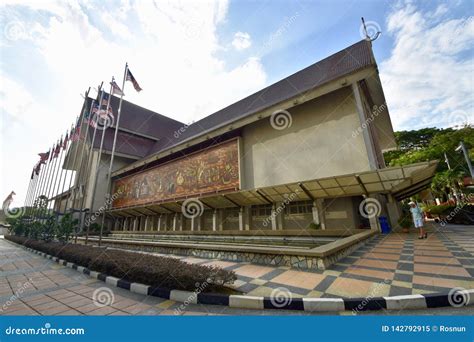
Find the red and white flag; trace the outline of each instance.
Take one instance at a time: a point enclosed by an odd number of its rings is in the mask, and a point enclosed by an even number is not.
[[[126,79],[127,81],[131,81],[136,91],[139,92],[142,90],[138,83],[131,72],[130,69],[127,68],[127,72]]]
[[[111,84],[112,90],[112,94],[119,95],[119,96],[123,96],[124,94],[122,90],[120,88],[116,83],[114,80],[109,84]]]

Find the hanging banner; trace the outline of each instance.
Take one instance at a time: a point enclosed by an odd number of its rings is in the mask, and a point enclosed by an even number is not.
[[[118,195],[114,197],[113,208],[125,207],[168,200],[178,198],[193,196],[227,190],[236,190],[240,189],[239,168],[239,149],[238,138],[190,155],[184,157],[133,175],[122,178],[114,182],[114,193]]]

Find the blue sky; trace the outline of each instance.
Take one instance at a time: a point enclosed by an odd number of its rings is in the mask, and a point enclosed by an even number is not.
[[[364,16],[370,27],[380,28],[382,34],[373,45],[389,109],[395,129],[413,129],[431,126],[445,127],[473,122],[473,80],[474,2],[470,1],[233,1],[75,1],[7,1],[0,5],[1,41],[0,69],[2,80],[0,87],[1,142],[0,195],[5,197],[13,188],[17,194],[14,204],[19,205],[23,201],[29,175],[39,152],[46,151],[74,120],[82,103],[81,93],[114,76],[121,81],[125,61],[129,62],[131,69],[145,91],[137,94],[128,86],[125,90],[127,100],[187,123],[197,120],[217,110],[360,40],[360,17]]]

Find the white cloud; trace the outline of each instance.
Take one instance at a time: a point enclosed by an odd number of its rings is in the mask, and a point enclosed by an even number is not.
[[[2,60],[2,97],[5,101],[1,102],[2,128],[2,144],[9,146],[2,149],[1,161],[11,160],[16,163],[2,163],[1,173],[0,195],[15,189],[19,202],[23,200],[31,167],[37,160],[37,153],[48,149],[54,142],[70,125],[79,111],[82,101],[80,95],[88,86],[95,87],[102,81],[108,82],[113,75],[121,82],[124,64],[128,62],[143,91],[137,94],[128,83],[125,90],[127,100],[186,123],[197,120],[263,87],[266,83],[266,75],[260,60],[252,58],[243,60],[233,68],[228,68],[224,59],[216,57],[215,53],[224,49],[219,41],[218,28],[226,19],[229,1],[181,2],[123,1],[109,9],[104,9],[102,4],[93,2],[61,2],[29,1],[18,7],[16,2],[0,7],[2,13],[15,13],[15,17],[28,31],[23,40],[9,41],[5,48],[12,52],[25,53],[24,45],[28,45],[28,53],[35,62],[22,65],[13,60]],[[38,81],[38,75],[40,71],[48,76]],[[20,109],[26,103],[30,105]]]
[[[232,44],[236,50],[240,51],[249,48],[252,44],[250,35],[247,33],[242,32],[239,32],[235,33],[234,38],[232,42]]]
[[[440,5],[434,12],[425,13],[409,3],[398,8],[389,15],[387,22],[388,33],[395,39],[394,47],[391,52],[391,56],[380,65],[381,77],[395,129],[414,129],[429,126],[445,127],[466,122],[473,123],[473,115],[472,111],[474,100],[472,96],[473,82],[472,77],[474,70],[470,52],[474,41],[474,21],[472,17],[456,18],[445,18],[446,8]]]

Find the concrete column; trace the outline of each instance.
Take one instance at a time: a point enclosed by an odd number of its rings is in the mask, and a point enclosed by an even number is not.
[[[388,203],[386,204],[387,208],[387,212],[390,224],[392,228],[393,229],[398,226],[398,221],[402,213],[400,204],[395,200],[393,196],[389,194],[388,197]]]
[[[375,149],[373,144],[373,140],[369,130],[369,124],[367,116],[365,115],[364,108],[360,91],[358,83],[353,83],[352,86],[353,93],[356,101],[356,105],[359,117],[360,125],[361,131],[362,129],[362,134],[367,152],[368,158],[369,166],[371,170],[375,170],[378,166],[377,161]]]
[[[177,219],[178,215],[176,212],[173,217],[173,231],[176,231],[177,225]]]
[[[202,212],[201,215],[200,215],[196,218],[197,222],[196,227],[197,231],[201,231],[202,228],[203,214]]]
[[[160,231],[161,229],[161,225],[162,215],[161,213],[158,217],[157,227],[157,231]]]
[[[276,203],[272,204],[271,215],[270,220],[271,218],[271,228],[272,230],[276,230],[277,229],[276,214]]]
[[[136,231],[137,230],[138,218],[139,217],[135,217],[134,220],[133,227],[133,231]]]
[[[191,219],[191,231],[194,231],[195,221],[197,218],[198,217],[192,216]]]
[[[245,230],[249,231],[251,227],[252,223],[252,215],[251,206],[245,206],[244,209],[243,217],[244,221],[244,230]]]
[[[313,212],[316,211],[320,226],[322,230],[325,230],[326,228],[325,222],[324,207],[324,200],[322,199],[316,199],[316,201],[314,201],[314,205],[316,208],[316,210],[315,211],[313,207]]]
[[[213,222],[212,229],[213,231],[217,231],[218,220],[217,213],[217,209],[214,209],[213,213],[212,224]]]
[[[272,229],[274,230],[282,230],[284,225],[284,207],[282,203],[283,202],[276,202],[272,207],[272,219],[273,217],[272,223]],[[274,226],[276,228],[274,229],[273,228]]]
[[[184,230],[185,219],[187,218],[183,217],[185,216],[181,214],[180,216],[179,214],[179,230],[182,231]]]
[[[145,218],[144,230],[147,231],[148,231],[148,227],[149,217],[150,216],[146,215]]]
[[[244,230],[244,207],[240,207],[239,210],[239,230],[242,231]]]
[[[219,211],[218,209],[218,222],[217,226],[219,231],[223,231],[224,217],[224,209],[220,209]]]

